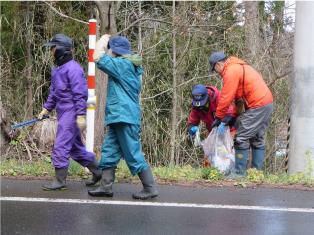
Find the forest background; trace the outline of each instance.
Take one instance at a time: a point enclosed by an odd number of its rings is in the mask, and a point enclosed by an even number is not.
[[[55,118],[37,125],[32,128],[25,128],[12,138],[6,131],[6,125],[32,118],[40,111],[48,93],[52,63],[49,52],[41,46],[56,33],[64,33],[75,41],[75,59],[81,63],[87,75],[88,21],[93,15],[99,21],[98,36],[107,33],[127,36],[132,43],[133,50],[142,54],[144,61],[144,71],[141,97],[142,111],[142,135],[143,149],[149,162],[155,166],[181,165],[201,166],[203,159],[202,150],[193,146],[188,138],[186,124],[191,104],[191,87],[199,83],[221,87],[221,81],[217,75],[209,72],[208,57],[212,51],[222,50],[228,54],[241,57],[251,64],[260,72],[273,93],[275,100],[275,110],[267,134],[267,157],[264,171],[268,173],[283,172],[287,169],[287,145],[290,98],[289,78],[292,74],[293,62],[294,16],[289,12],[296,6],[283,1],[236,1],[185,1],[126,1],[86,2],[76,1],[68,2],[48,1],[9,2],[1,1],[1,10],[1,159],[14,158],[32,161],[49,157],[55,130]],[[102,73],[97,73],[96,93],[97,103],[95,131],[95,149],[98,156],[105,132],[103,121],[107,77]],[[203,126],[202,138],[206,138],[206,131]]]

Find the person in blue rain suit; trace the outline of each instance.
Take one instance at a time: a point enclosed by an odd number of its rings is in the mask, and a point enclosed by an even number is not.
[[[122,36],[117,36],[103,35],[96,44],[94,55],[94,59],[98,68],[109,76],[108,80],[106,106],[105,111],[105,124],[109,127],[102,148],[102,153],[99,166],[102,170],[102,176],[100,185],[97,189],[88,191],[89,195],[94,196],[100,196],[113,197],[112,185],[114,184],[116,167],[121,158],[124,158],[132,175],[138,175],[143,185],[143,189],[139,192],[133,194],[133,198],[143,200],[156,197],[158,195],[151,169],[145,159],[142,151],[140,139],[141,121],[141,110],[139,101],[139,97],[141,89],[141,76],[143,72],[142,63],[142,59],[139,55],[131,53],[131,45],[128,39]]]
[[[55,169],[55,179],[50,183],[43,185],[43,190],[52,190],[65,189],[66,185],[66,178],[68,173],[69,161],[70,156],[81,165],[88,168],[93,173],[93,179],[85,184],[88,186],[96,184],[101,179],[101,171],[98,167],[98,163],[96,162],[94,153],[87,152],[81,138],[81,131],[86,127],[86,120],[85,118],[87,105],[86,103],[88,95],[87,85],[83,70],[79,64],[73,59],[72,54],[73,43],[72,39],[62,34],[57,34],[47,43],[43,45],[49,47],[54,58],[54,62],[56,66],[52,70],[50,91],[47,100],[43,106],[42,110],[38,116],[39,120],[56,108],[58,124],[56,136],[52,153],[52,162]]]

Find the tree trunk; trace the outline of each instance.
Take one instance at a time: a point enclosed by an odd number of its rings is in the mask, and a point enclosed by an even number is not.
[[[142,31],[141,22],[139,22],[138,31],[138,53],[141,54],[142,52]],[[139,8],[138,11],[138,17],[139,15],[138,19],[140,19],[142,15],[142,10],[141,1],[139,0],[138,3],[139,4],[138,7]]]
[[[283,33],[284,11],[284,3],[286,3],[282,1],[278,1],[273,3],[274,5],[273,13],[274,15],[274,19],[271,24],[271,26],[273,34],[271,46],[271,52],[272,56],[275,56],[276,55],[278,43],[280,39],[280,35]]]
[[[95,118],[95,147],[96,153],[99,153],[104,137],[104,125],[105,107],[107,92],[107,85],[108,79],[107,75],[103,72],[97,69],[96,72],[96,94],[97,100]],[[100,25],[100,31],[97,32],[98,38],[104,34],[113,34],[117,32],[115,17],[115,13],[118,8],[119,3],[111,1],[105,2],[101,2],[97,1],[96,4],[98,12],[97,21]]]
[[[25,25],[26,23],[25,32],[25,39],[24,37],[26,48],[26,65],[25,69],[27,89],[26,104],[26,115],[25,115],[27,119],[31,119],[33,115],[33,88],[32,73],[33,63],[32,52],[33,30],[33,15],[34,13],[32,4],[34,3],[30,2],[25,2],[26,6],[25,15]]]
[[[251,62],[253,65],[257,66],[257,61],[259,56],[260,40],[259,28],[260,24],[259,17],[259,2],[257,1],[245,1],[245,42],[247,53],[247,57]]]
[[[8,124],[6,116],[6,112],[3,106],[2,107],[2,102],[0,99],[0,146],[1,156],[3,155],[5,148],[9,140],[9,133]],[[1,100],[1,96],[0,98]]]
[[[271,27],[273,35],[272,41],[271,42],[270,49],[271,57],[274,58],[278,57],[277,51],[278,52],[279,50],[278,45],[280,42],[280,36],[283,32],[284,30],[283,26],[284,16],[284,10],[285,2],[278,1],[273,3],[274,5],[273,12],[274,16],[274,20],[272,20]],[[278,67],[278,63],[277,63],[273,61],[273,65],[276,69]]]
[[[173,1],[173,7],[172,5],[173,11],[173,20],[172,41],[172,57],[173,69],[172,73],[173,77],[172,86],[173,91],[172,98],[172,113],[171,126],[170,153],[170,164],[173,165],[175,164],[175,155],[176,143],[177,123],[178,116],[177,111],[177,65],[176,56],[177,58],[176,51],[176,35],[175,14],[176,14],[175,7],[175,1]]]
[[[11,127],[10,122],[7,116],[7,112],[3,106],[0,96],[0,151],[1,153],[0,160],[3,155],[4,157],[5,150],[7,149],[8,145],[8,144],[12,139],[16,139],[20,132],[19,130],[12,130]]]

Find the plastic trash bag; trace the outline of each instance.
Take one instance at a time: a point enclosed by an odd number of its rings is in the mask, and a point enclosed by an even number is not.
[[[229,126],[223,135],[218,135],[217,130],[217,128],[213,128],[209,135],[208,136],[202,143],[203,150],[211,165],[211,166],[216,168],[224,174],[226,175],[230,173],[230,171],[234,168],[235,164],[235,155],[233,147],[233,142],[232,135],[231,137]]]
[[[202,144],[200,136],[200,131],[198,130],[195,135],[194,139],[193,144],[195,147],[199,147],[203,145]]]

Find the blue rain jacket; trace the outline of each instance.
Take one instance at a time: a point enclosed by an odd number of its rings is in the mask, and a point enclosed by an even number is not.
[[[121,122],[132,124],[140,125],[141,121],[141,110],[139,102],[139,96],[141,88],[141,79],[140,77],[143,72],[142,66],[137,66],[127,58],[119,57],[114,58],[108,55],[103,55],[100,59],[96,64],[98,68],[104,72],[109,75],[107,90],[107,95],[105,111],[105,125]]]

